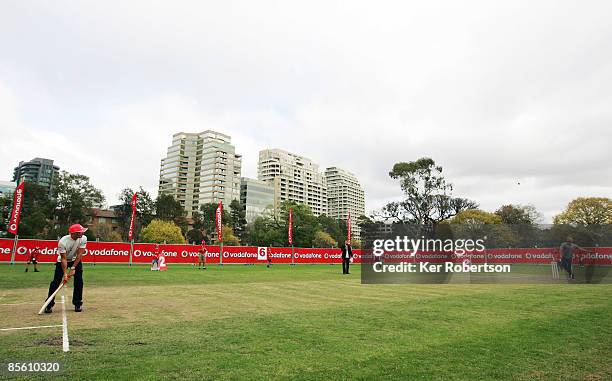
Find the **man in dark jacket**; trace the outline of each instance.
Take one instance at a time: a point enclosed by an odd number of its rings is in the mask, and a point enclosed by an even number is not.
[[[350,261],[353,256],[352,250],[351,248],[350,241],[347,240],[341,247],[342,257],[343,274],[349,274],[349,269]]]

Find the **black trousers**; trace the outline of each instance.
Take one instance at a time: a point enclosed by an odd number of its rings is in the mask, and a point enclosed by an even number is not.
[[[570,276],[572,276],[572,259],[562,257],[561,260],[561,267],[565,269]]]
[[[349,272],[350,258],[342,258],[343,274],[348,274]]]
[[[73,294],[72,303],[76,306],[81,306],[82,304],[83,285],[82,268],[82,262],[78,262],[80,263],[76,266],[75,273],[73,277],[74,284],[73,285]],[[54,277],[53,281],[50,284],[47,298],[57,289],[63,280],[64,273],[60,262],[56,262]],[[72,267],[74,262],[72,261],[67,263],[67,267]],[[56,301],[52,300],[49,305],[49,306],[53,307]]]

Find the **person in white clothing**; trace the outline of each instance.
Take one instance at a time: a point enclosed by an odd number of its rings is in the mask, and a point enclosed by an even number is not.
[[[69,234],[61,238],[58,244],[58,255],[55,269],[54,278],[49,287],[48,298],[57,289],[62,282],[70,277],[74,276],[73,296],[72,301],[76,312],[82,312],[82,302],[83,289],[82,264],[81,260],[86,247],[87,237],[83,235],[87,229],[79,224],[74,224],[69,227]],[[43,312],[47,313],[51,313],[54,305],[54,300],[52,300]]]

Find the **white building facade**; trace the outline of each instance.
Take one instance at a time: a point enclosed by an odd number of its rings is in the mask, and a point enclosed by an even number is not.
[[[357,220],[359,216],[365,215],[365,194],[363,188],[354,174],[341,168],[333,167],[328,167],[325,172],[325,177],[327,186],[328,202],[328,216],[337,219],[346,221],[350,212],[352,224],[351,225],[351,234],[356,238],[360,238],[360,229],[357,224]]]
[[[187,213],[188,218],[192,216],[193,212],[198,210],[200,205],[207,203],[215,203],[221,200],[228,208],[232,200],[240,200],[241,155],[236,154],[235,148],[231,143],[231,137],[215,131],[208,130],[198,133],[189,133],[181,132],[173,135],[172,145],[168,147],[166,158],[161,160],[159,188],[159,194],[169,194],[179,201]]]
[[[319,166],[307,158],[279,149],[266,149],[259,152],[258,171],[258,179],[271,185],[274,189],[274,205],[275,213],[279,212],[280,205],[284,201],[291,201],[296,203],[308,205],[315,216],[327,213],[327,189],[324,175],[319,172]]]

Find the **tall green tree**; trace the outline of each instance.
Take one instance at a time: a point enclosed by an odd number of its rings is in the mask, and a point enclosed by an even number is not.
[[[600,224],[612,224],[612,199],[604,197],[580,197],[570,202],[565,210],[565,211],[554,217],[554,223],[558,224],[595,225]]]
[[[157,198],[155,203],[156,209],[156,219],[167,221],[171,221],[181,228],[182,232],[186,234],[187,228],[186,213],[182,205],[172,195],[166,194],[160,194]]]
[[[62,170],[59,175],[54,180],[55,204],[56,208],[54,212],[57,232],[65,232],[68,226],[73,223],[87,224],[88,220],[92,208],[100,208],[103,204],[105,199],[101,191],[90,183],[89,177],[78,174],[72,174]]]
[[[222,229],[223,241],[224,245],[235,246],[239,246],[240,244],[240,239],[235,235],[233,229],[230,227],[232,226],[224,225]]]
[[[519,241],[516,233],[508,225],[502,224],[502,219],[498,215],[477,209],[469,209],[459,213],[449,220],[452,231],[455,239],[472,239],[474,240],[483,239],[486,248],[515,247]]]
[[[200,212],[194,218],[198,217],[197,225],[193,226],[203,229],[205,234],[209,236],[212,236],[216,230],[216,223],[215,219],[218,203],[208,203],[200,205]],[[231,216],[227,209],[225,205],[223,205],[222,220],[224,225],[231,225]]]
[[[499,216],[493,213],[486,212],[478,209],[468,209],[470,210],[465,210],[459,213],[450,219],[450,223],[455,224],[470,224],[474,225],[489,224],[501,224],[503,220]]]
[[[316,231],[321,230],[320,225],[309,206],[302,204],[298,204],[286,201],[281,204],[281,211],[279,220],[276,221],[276,224],[283,233],[284,239],[283,245],[289,245],[288,240],[288,212],[291,207],[292,210],[293,239],[295,247],[312,247]]]
[[[295,247],[312,247],[316,232],[322,230],[318,220],[307,205],[285,201],[281,204],[278,218],[270,216],[259,216],[249,227],[249,242],[251,245],[266,246],[288,246],[288,212],[290,208],[292,209],[293,241]]]
[[[464,210],[477,208],[477,204],[469,199],[451,197],[453,187],[442,175],[442,167],[437,165],[431,158],[422,158],[412,162],[401,162],[395,164],[389,174],[391,178],[398,180],[405,197],[403,201],[389,203],[383,207],[382,211],[378,213],[377,217],[387,220],[403,223],[426,224],[437,224],[459,213]]]
[[[208,243],[208,240],[203,233],[203,231],[199,229],[193,228],[186,233],[186,236],[188,243],[193,244],[201,244],[203,240]]]
[[[179,244],[186,243],[182,233],[181,228],[171,221],[155,220],[157,219],[151,221],[151,223],[141,230],[141,239],[143,242],[158,243]]]
[[[347,234],[346,226],[346,222],[335,219],[323,214],[319,216],[318,215],[317,219],[321,228],[323,232],[327,233],[331,238],[337,242],[344,242],[346,239],[346,232]]]
[[[316,231],[313,240],[313,244],[315,247],[330,248],[338,247],[338,243],[331,235],[326,232],[322,231]]]
[[[7,235],[7,228],[8,220],[10,219],[11,205],[12,198],[7,196],[0,195],[0,237]]]
[[[502,205],[499,209],[495,211],[495,214],[501,218],[502,223],[507,224],[513,225],[517,225],[521,224],[530,225],[538,223],[541,219],[541,214],[537,211],[535,207],[531,205],[515,205],[509,204],[507,205]]]
[[[137,193],[136,213],[134,227],[134,239],[138,240],[141,231],[143,226],[147,226],[154,218],[156,210],[155,202],[147,191],[140,187]],[[129,230],[132,211],[131,206],[131,201],[134,194],[134,190],[130,188],[124,188],[120,194],[120,201],[121,203],[115,211],[117,216],[117,223],[121,232],[123,239],[127,241]]]
[[[258,216],[252,223],[247,226],[248,231],[249,243],[250,245],[259,246],[272,246],[276,247],[285,246],[285,236],[283,233],[282,229],[272,217],[268,216]]]
[[[246,226],[247,222],[245,217],[247,212],[244,209],[242,204],[237,200],[233,200],[230,205],[230,215],[229,225],[232,229],[234,234],[238,239],[242,240],[246,233]]]

